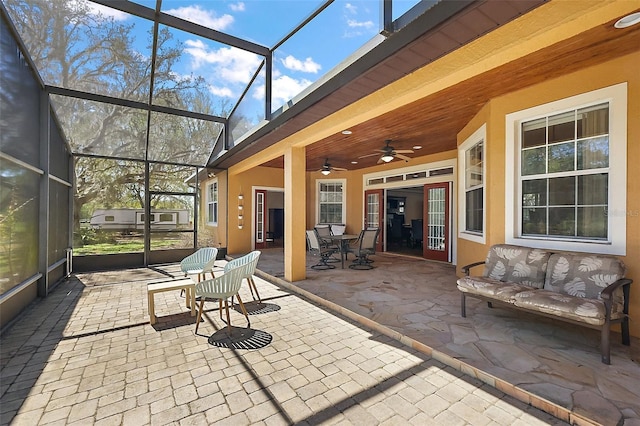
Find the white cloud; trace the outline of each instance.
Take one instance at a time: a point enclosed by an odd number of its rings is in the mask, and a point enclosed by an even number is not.
[[[282,64],[288,69],[295,71],[299,71],[311,73],[317,73],[322,68],[321,65],[313,61],[311,57],[305,58],[304,62],[299,60],[295,58],[291,55],[288,55],[285,59],[281,60]]]
[[[344,7],[347,12],[351,14],[357,14],[357,7],[350,3],[346,3]]]
[[[226,87],[219,87],[211,85],[210,84],[209,89],[209,90],[213,95],[221,97],[225,97],[230,98],[234,97],[234,93],[233,92],[230,88]]]
[[[206,44],[201,40],[187,40],[185,43],[186,47],[185,52],[191,56],[192,60],[191,65],[195,70],[205,65],[215,66],[206,73],[215,75],[215,78],[220,79],[227,83],[238,83],[247,84],[250,80],[261,61],[261,57],[255,54],[232,47],[225,47],[215,50],[210,50]]]
[[[229,6],[232,11],[236,12],[240,12],[245,11],[245,3],[243,2],[237,2],[239,3],[231,4]]]
[[[347,22],[348,27],[360,29],[360,28],[367,29],[373,28],[376,25],[371,21],[358,21],[350,19]]]
[[[226,14],[219,16],[213,11],[203,9],[200,5],[194,5],[167,10],[166,13],[209,28],[217,30],[223,30],[229,27],[234,21],[233,16]]]
[[[274,78],[272,90],[272,101],[274,109],[279,107],[300,93],[312,83],[312,81],[305,79],[298,80],[286,75],[282,75],[277,78]],[[265,86],[263,85],[257,87],[253,95],[254,99],[263,100],[265,97]]]

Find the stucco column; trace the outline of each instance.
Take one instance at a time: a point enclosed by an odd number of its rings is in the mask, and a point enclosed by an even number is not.
[[[298,281],[306,278],[306,239],[305,235],[306,225],[306,167],[305,148],[292,147],[286,149],[284,155],[284,186],[285,190],[284,197],[285,214],[284,259],[285,279],[289,281]]]

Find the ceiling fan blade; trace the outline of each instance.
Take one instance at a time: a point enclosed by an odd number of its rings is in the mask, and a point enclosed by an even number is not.
[[[380,157],[377,162],[376,164],[380,164],[385,163],[382,159],[382,157]]]
[[[337,167],[332,167],[331,166],[332,170],[341,171],[346,171],[349,169]]]
[[[396,151],[396,157],[400,158],[406,161],[412,160],[411,159],[411,158],[404,155],[400,154]]]
[[[394,150],[395,153],[414,153],[414,151],[409,149],[405,149],[407,150]]]
[[[357,157],[359,158],[364,158],[373,156],[377,156],[381,154],[378,153],[373,153],[371,154],[364,155],[362,156]]]

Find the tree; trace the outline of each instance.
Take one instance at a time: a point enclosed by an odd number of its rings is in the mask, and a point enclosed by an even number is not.
[[[122,22],[95,11],[89,3],[81,0],[6,0],[7,8],[45,83],[49,85],[148,103],[151,80],[152,23],[147,20],[146,44],[136,39],[133,17]],[[220,131],[219,124],[166,114],[150,113],[146,110],[83,99],[55,95],[52,101],[73,153],[133,160],[169,161],[204,165],[213,147],[213,139]],[[77,228],[83,206],[131,205],[140,208],[144,205],[144,163],[97,158],[87,159],[79,158],[75,172],[74,222]],[[202,77],[180,76],[174,69],[183,54],[183,46],[177,42],[169,28],[161,26],[158,33],[153,99],[155,104],[186,110],[196,109],[201,112],[213,114],[213,107],[206,83]],[[175,192],[185,185],[179,173],[176,177],[176,167],[151,164],[155,189]],[[147,143],[147,122],[150,118],[152,130]],[[219,106],[219,110],[230,109],[226,103]],[[159,202],[158,196],[153,196],[152,205]]]

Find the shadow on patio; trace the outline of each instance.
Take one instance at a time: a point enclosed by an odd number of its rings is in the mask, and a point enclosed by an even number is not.
[[[207,302],[198,335],[194,335],[194,322],[179,291],[157,294],[156,305],[157,324],[149,325],[146,304],[146,283],[183,277],[177,265],[79,274],[60,284],[48,298],[36,301],[2,337],[0,419],[2,424],[209,424],[378,424],[400,422],[407,424],[563,424],[536,407],[581,425],[593,420],[608,424],[637,421],[639,371],[628,348],[614,343],[611,367],[599,363],[597,336],[588,330],[572,330],[536,318],[516,317],[507,311],[469,303],[467,320],[460,317],[453,267],[406,257],[375,256],[376,268],[368,271],[340,270],[308,271],[308,279],[294,284],[282,282],[283,258],[281,249],[263,250],[256,280],[263,303],[252,302],[247,285],[242,286],[243,297],[252,316],[248,330],[240,313],[232,311],[232,324],[239,332],[226,339],[216,302]],[[639,350],[635,339],[631,351]]]
[[[270,274],[282,285],[369,327],[410,345],[444,363],[494,386],[506,393],[566,420],[573,421],[571,416],[584,417],[602,424],[638,424],[640,417],[640,340],[632,337],[631,347],[620,344],[620,333],[612,333],[612,365],[600,363],[600,335],[598,331],[503,308],[489,308],[486,303],[471,298],[467,298],[467,318],[460,317],[460,295],[456,287],[455,267],[449,265],[410,257],[378,254],[374,256],[376,269],[361,271],[340,268],[318,271],[307,268],[307,279],[292,284],[282,280],[284,268],[282,249],[268,249],[263,251],[258,267],[267,279]],[[317,260],[308,255],[308,266]]]

